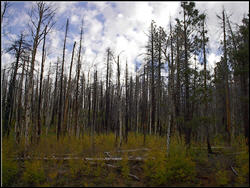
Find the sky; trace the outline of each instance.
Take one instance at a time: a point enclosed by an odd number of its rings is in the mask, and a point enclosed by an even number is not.
[[[84,30],[83,43],[84,51],[82,55],[82,70],[86,74],[93,71],[96,66],[98,72],[105,76],[106,50],[109,46],[116,56],[121,52],[120,56],[122,73],[125,68],[126,60],[130,74],[134,76],[136,63],[143,63],[143,53],[145,53],[145,48],[148,39],[147,35],[151,20],[155,21],[157,26],[162,26],[168,33],[170,20],[175,25],[175,18],[182,18],[180,2],[176,1],[117,1],[61,1],[48,1],[52,6],[57,8],[55,20],[56,24],[51,33],[47,36],[48,40],[46,45],[48,53],[45,64],[45,72],[48,72],[49,62],[55,63],[58,57],[62,58],[66,20],[69,19],[69,28],[66,48],[65,71],[69,70],[71,54],[74,42],[77,41],[76,49],[78,49],[80,36],[81,21],[84,19]],[[207,55],[208,69],[213,70],[215,63],[220,60],[220,55],[219,46],[222,35],[222,28],[216,14],[221,14],[223,6],[224,7],[232,22],[240,24],[244,14],[247,15],[249,11],[249,1],[227,1],[215,2],[204,1],[202,2],[195,2],[198,10],[207,14],[207,25],[209,41],[208,47],[209,51]],[[9,46],[13,40],[17,39],[21,32],[27,32],[27,24],[30,19],[28,13],[35,2],[27,1],[19,1],[17,2],[12,2],[6,13],[6,17],[1,26],[1,48],[3,49]],[[1,69],[8,67],[10,63],[14,61],[14,57],[8,53],[3,53],[1,57]],[[38,50],[36,58],[36,68],[38,68],[42,58],[42,42]],[[77,57],[75,54],[75,62]],[[3,35],[3,32],[8,34]]]

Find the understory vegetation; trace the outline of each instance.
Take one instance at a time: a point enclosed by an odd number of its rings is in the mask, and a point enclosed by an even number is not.
[[[228,147],[221,139],[219,144],[214,145],[213,150],[218,154],[214,155],[208,155],[206,148],[206,143],[197,143],[193,142],[190,149],[186,151],[184,140],[173,135],[170,145],[170,151],[168,157],[166,154],[166,136],[148,136],[145,145],[143,143],[143,134],[129,134],[128,143],[119,148],[115,148],[115,135],[111,133],[109,134],[101,134],[95,136],[95,144],[94,151],[90,135],[85,135],[78,139],[67,136],[57,142],[53,142],[56,136],[51,134],[46,137],[42,137],[38,145],[34,145],[25,149],[24,140],[17,146],[14,140],[14,135],[7,139],[3,139],[3,157],[2,161],[3,179],[3,186],[85,186],[176,186],[249,186],[249,153],[247,149],[244,145],[244,137],[236,137],[232,142],[232,146]],[[121,158],[123,160],[93,160],[98,159]],[[211,141],[214,143],[220,138],[214,137]],[[142,160],[129,160],[133,158]],[[231,168],[238,174],[236,175]]]

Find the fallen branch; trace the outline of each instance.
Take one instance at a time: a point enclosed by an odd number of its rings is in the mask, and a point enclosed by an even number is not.
[[[119,168],[119,167],[114,165],[108,164],[104,164],[107,166],[113,168]]]
[[[237,177],[238,175],[238,174],[235,169],[231,166],[231,168],[233,172]]]
[[[140,180],[137,176],[130,173],[127,175],[133,178],[138,181],[140,181]],[[121,167],[109,164],[104,164],[107,166],[113,168],[119,168]]]
[[[229,153],[225,152],[222,154],[231,155],[238,155],[244,153],[246,153],[246,151],[242,151],[244,152],[237,152],[233,153],[227,152]]]
[[[138,181],[140,181],[140,179],[135,175],[129,173],[128,176],[129,176],[137,180]]]

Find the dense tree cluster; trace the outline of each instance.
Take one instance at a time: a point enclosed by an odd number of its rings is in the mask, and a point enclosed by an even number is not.
[[[95,66],[92,74],[85,75],[82,70],[85,66],[82,60],[83,52],[83,24],[80,29],[79,41],[74,42],[72,49],[71,62],[65,60],[65,48],[70,27],[69,19],[66,25],[62,58],[55,62],[50,63],[48,74],[44,76],[44,65],[49,63],[46,59],[46,37],[55,23],[54,19],[56,11],[43,2],[37,2],[30,13],[30,31],[33,43],[28,43],[23,33],[7,50],[15,55],[16,60],[11,65],[11,69],[2,69],[1,85],[2,89],[2,114],[3,136],[9,136],[11,131],[15,133],[16,142],[19,143],[21,138],[25,138],[26,145],[37,142],[42,134],[46,135],[50,132],[55,132],[58,140],[67,134],[78,137],[88,134],[94,135],[103,133],[114,132],[116,136],[116,146],[121,146],[122,142],[127,142],[129,132],[140,133],[144,134],[144,144],[146,140],[146,136],[152,134],[167,135],[167,151],[168,149],[171,135],[177,134],[181,140],[183,135],[188,148],[192,139],[199,142],[207,142],[208,150],[211,154],[210,139],[211,135],[223,135],[226,141],[230,144],[232,137],[245,133],[246,145],[249,141],[249,15],[245,17],[235,30],[225,10],[217,17],[221,24],[221,32],[223,36],[221,47],[223,54],[212,74],[207,67],[207,50],[208,38],[206,26],[206,14],[198,11],[193,2],[181,2],[181,17],[169,23],[169,29],[162,28],[152,21],[148,33],[148,41],[145,47],[144,61],[136,70],[136,76],[132,77],[128,71],[127,62],[109,47],[106,51],[106,61],[105,80],[101,80],[100,73]],[[39,63],[37,59],[37,50],[39,45],[42,45],[42,57],[39,70],[35,70],[35,64]],[[121,77],[121,64],[126,62],[124,84]],[[64,66],[70,63],[70,69],[68,75],[65,73]],[[199,71],[197,65],[202,63],[203,69]],[[75,65],[76,73],[71,72]],[[73,62],[76,57],[77,62]],[[94,148],[94,138],[92,142]]]

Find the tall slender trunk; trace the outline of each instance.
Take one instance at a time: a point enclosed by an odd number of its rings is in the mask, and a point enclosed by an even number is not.
[[[63,101],[62,99],[63,95],[62,97],[63,91],[62,92],[63,88],[63,79],[64,65],[65,55],[66,41],[68,29],[68,20],[67,18],[66,28],[64,41],[63,52],[62,64],[61,69],[60,87],[60,90],[59,105],[58,122],[57,129],[57,140],[59,140],[59,137],[61,133],[61,127],[62,113]]]
[[[173,76],[174,72],[174,68],[173,47],[172,29],[172,26],[170,22],[170,36],[171,54],[171,63],[169,60],[169,72],[170,70],[169,77],[169,85],[168,89],[169,99],[170,117],[170,122],[168,126],[167,135],[167,155],[169,155],[169,151],[170,137],[170,132],[173,128],[174,120],[174,112],[175,114],[174,107],[174,93],[173,89],[174,81]]]
[[[35,61],[37,50],[37,49],[39,42],[39,35],[41,27],[44,10],[42,7],[39,13],[39,19],[38,24],[36,30],[36,34],[33,43],[33,48],[32,52],[31,65],[29,73],[28,85],[28,94],[26,110],[27,110],[26,117],[25,137],[25,145],[28,146],[29,144],[29,139],[28,141],[29,133],[29,129],[31,125],[32,120],[31,118],[32,110],[31,106],[33,99],[32,100],[33,82],[33,77]],[[44,7],[44,5],[41,6]]]
[[[157,127],[159,129],[161,129],[161,124],[160,120],[161,114],[161,107],[160,109],[161,105],[161,52],[162,48],[161,46],[162,34],[162,30],[160,30],[159,32],[159,36],[158,43],[159,41],[158,48],[158,54],[159,52],[158,57],[158,83],[157,81],[158,88],[158,92],[157,90],[158,95],[157,110],[157,122],[156,126],[157,125],[155,129],[155,135],[157,131]]]
[[[53,98],[54,98],[53,102],[53,106],[51,107],[53,107],[51,119],[50,126],[52,126],[54,124],[56,112],[57,112],[58,106],[57,108],[58,104],[57,93],[58,93],[57,89],[58,85],[57,87],[58,81],[58,76],[59,72],[58,69],[59,65],[59,61],[57,61],[56,72],[55,84],[54,89],[54,94]]]
[[[176,54],[177,52],[176,57],[176,58],[177,74],[176,72],[177,76],[176,81],[176,94],[175,92],[176,97],[175,112],[177,119],[180,115],[180,62],[179,53],[180,55],[179,50],[179,39],[178,34],[180,33],[177,33],[176,40]],[[181,126],[179,122],[177,122],[177,128],[179,133],[180,139],[181,137]]]
[[[46,24],[44,35],[43,47],[42,54],[41,70],[40,81],[39,95],[38,104],[38,122],[37,139],[37,143],[38,143],[40,139],[41,129],[41,111],[42,95],[42,85],[43,77],[43,73],[45,58],[46,54],[45,53],[45,48],[46,36],[47,26]]]
[[[69,99],[69,94],[71,90],[71,78],[72,68],[74,56],[74,53],[76,42],[74,42],[72,54],[70,68],[69,76],[68,85],[66,93],[66,96],[64,110],[64,114],[63,118],[64,116],[63,125],[63,134],[65,137],[65,135],[67,128],[68,113]]]
[[[3,135],[7,134],[7,138],[9,135],[10,129],[12,117],[13,110],[14,96],[16,81],[17,72],[18,68],[19,60],[21,55],[21,51],[23,40],[23,36],[22,33],[19,42],[18,50],[16,53],[16,61],[13,72],[11,80],[9,86],[7,100],[5,115],[4,127],[3,131]]]
[[[77,130],[79,129],[78,126],[78,95],[79,85],[79,81],[81,66],[81,54],[82,42],[83,26],[83,22],[82,24],[80,36],[79,52],[78,55],[78,61],[76,71],[77,69],[76,76],[76,85],[75,106],[75,130],[74,128],[75,132],[75,136],[77,136]]]
[[[17,129],[16,134],[16,141],[19,145],[20,141],[20,137],[21,127],[22,122],[21,118],[22,108],[22,91],[23,81],[24,73],[25,65],[25,61],[23,61],[22,71],[19,85],[19,91],[17,108],[18,112],[17,111],[16,125]]]
[[[187,125],[191,119],[190,114],[190,101],[189,92],[189,74],[188,57],[188,52],[187,35],[186,11],[184,6],[184,47],[185,65],[185,101],[185,111],[184,120],[186,125],[185,126],[185,142],[188,148],[190,147],[191,135],[191,128],[187,126]]]
[[[225,80],[224,78],[225,84],[225,93],[226,111],[226,125],[227,139],[229,144],[231,144],[231,117],[229,96],[229,91],[228,74],[227,56],[227,51],[226,36],[225,13],[224,9],[222,13],[223,19],[223,34],[224,52],[224,58],[225,76]]]
[[[125,143],[127,143],[128,139],[128,72],[127,61],[126,63],[125,78],[125,88],[126,92],[125,99]]]
[[[152,76],[151,77],[151,127],[157,128],[155,126],[155,94],[154,79],[155,75],[154,70],[154,32],[153,23],[151,23],[151,67],[152,73],[151,71]]]
[[[203,20],[202,31],[202,38],[203,42],[202,43],[203,53],[204,69],[204,88],[205,98],[205,102],[204,115],[206,118],[207,114],[208,107],[207,94],[207,84],[206,79],[207,81],[206,76],[207,78],[206,69],[206,62],[207,64],[206,57],[206,47],[205,30],[205,20]],[[209,133],[209,126],[208,122],[205,122],[206,129],[207,135],[207,147],[208,153],[213,153],[211,147]]]

